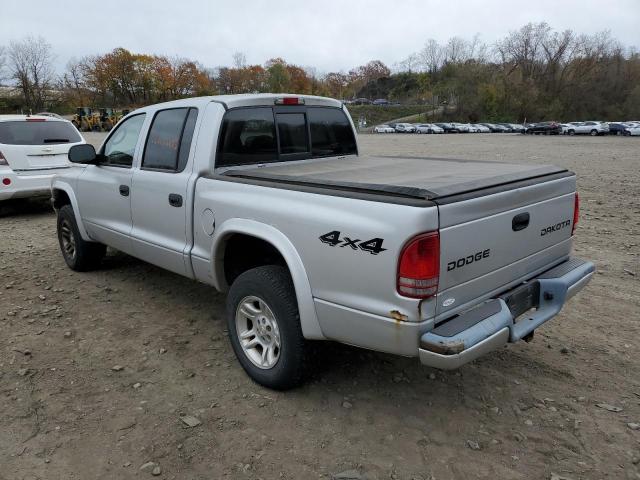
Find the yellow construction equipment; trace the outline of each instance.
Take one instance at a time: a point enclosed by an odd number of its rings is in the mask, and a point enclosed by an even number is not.
[[[90,131],[101,131],[101,127],[100,116],[98,112],[93,112],[90,107],[77,107],[76,113],[73,117],[72,122],[78,130],[87,132]]]

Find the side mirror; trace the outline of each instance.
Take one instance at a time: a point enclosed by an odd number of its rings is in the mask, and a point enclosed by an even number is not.
[[[87,144],[82,144],[78,145],[75,145],[70,148],[68,154],[68,160],[74,163],[87,164],[95,163],[97,159],[97,155],[95,149],[93,145]]]

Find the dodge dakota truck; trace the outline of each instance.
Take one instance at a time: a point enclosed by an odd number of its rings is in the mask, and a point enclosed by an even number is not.
[[[572,241],[578,217],[576,178],[572,172],[554,166],[430,158],[371,156],[360,155],[353,123],[343,103],[327,98],[281,94],[257,94],[192,98],[145,107],[128,114],[110,133],[97,153],[92,145],[73,145],[68,156],[75,166],[52,180],[52,200],[57,213],[58,238],[64,260],[72,270],[84,271],[97,267],[108,246],[227,293],[228,336],[241,365],[253,380],[272,389],[288,389],[302,382],[311,340],[331,340],[383,352],[419,358],[424,365],[444,369],[454,369],[510,342],[531,339],[535,330],[557,314],[569,298],[582,289],[594,273],[593,263],[571,256]]]

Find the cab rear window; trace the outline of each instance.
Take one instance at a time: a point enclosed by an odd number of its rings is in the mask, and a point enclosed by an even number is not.
[[[296,160],[329,156],[357,154],[355,137],[350,123],[344,112],[340,108],[324,107],[257,107],[232,109],[225,114],[220,135],[216,163],[217,167]]]
[[[76,143],[82,141],[79,133],[71,123],[60,121],[47,121],[14,121],[0,122],[0,143],[11,145],[49,145],[71,143]]]

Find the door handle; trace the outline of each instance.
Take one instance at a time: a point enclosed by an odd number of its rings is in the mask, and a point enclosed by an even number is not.
[[[125,185],[120,185],[119,187],[119,191],[120,195],[125,196],[129,196],[130,191],[129,186]]]
[[[524,212],[513,217],[512,222],[512,227],[513,231],[519,231],[525,229],[529,224],[530,219],[530,215],[528,212]]]
[[[180,194],[171,193],[168,197],[169,203],[171,206],[176,207],[181,207],[183,203],[183,198]]]

